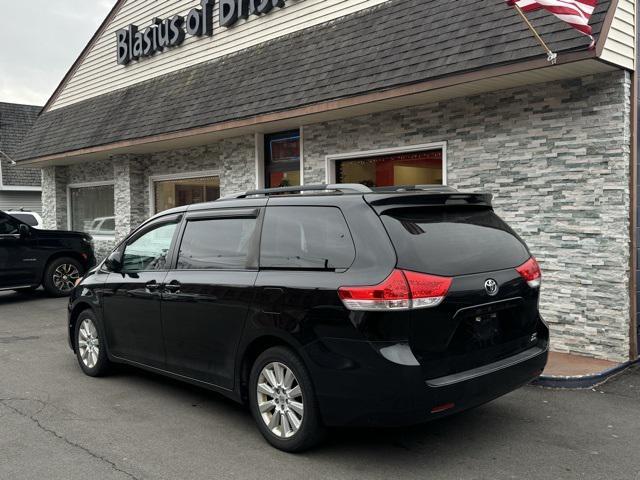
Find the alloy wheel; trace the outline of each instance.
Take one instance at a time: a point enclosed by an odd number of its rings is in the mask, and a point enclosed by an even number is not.
[[[56,289],[62,292],[70,292],[75,287],[75,283],[80,277],[80,273],[78,269],[74,264],[64,264],[58,265],[53,274],[53,283]]]
[[[291,369],[279,362],[273,362],[266,365],[259,374],[257,385],[257,402],[261,417],[271,432],[279,438],[291,438],[300,430],[304,417],[304,405],[302,391],[299,383]]]
[[[86,367],[91,369],[95,367],[99,358],[100,344],[96,327],[92,320],[86,317],[82,322],[78,331],[78,347],[81,360]]]

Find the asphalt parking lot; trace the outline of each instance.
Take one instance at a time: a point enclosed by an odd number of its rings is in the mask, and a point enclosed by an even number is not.
[[[366,430],[340,429],[333,432],[322,448],[296,456],[276,451],[263,441],[246,409],[213,393],[130,368],[121,368],[108,378],[93,379],[83,375],[67,345],[65,334],[65,299],[47,299],[42,291],[27,295],[0,292],[0,479],[301,479],[534,479],[640,479],[640,369],[635,368],[591,391],[554,391],[529,386],[480,408],[423,426],[402,429]]]

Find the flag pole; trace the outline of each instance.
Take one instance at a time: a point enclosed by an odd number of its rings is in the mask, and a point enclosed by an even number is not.
[[[546,52],[547,54],[547,60],[553,64],[555,64],[557,60],[557,54],[550,50],[549,48],[528,19],[520,7],[515,2],[513,6],[514,6],[518,13],[531,31],[537,40]]]

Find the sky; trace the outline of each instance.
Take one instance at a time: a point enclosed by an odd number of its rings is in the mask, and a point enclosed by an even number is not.
[[[0,19],[11,19],[3,22],[0,31],[0,101],[36,105],[44,105],[113,6],[117,0],[0,0]]]

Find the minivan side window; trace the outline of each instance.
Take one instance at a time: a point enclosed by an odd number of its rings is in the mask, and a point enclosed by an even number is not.
[[[261,243],[260,268],[285,269],[324,270],[346,269],[351,266],[355,258],[355,247],[344,216],[338,208],[332,207],[273,206],[267,208],[264,223]]]
[[[220,269],[246,269],[248,258],[256,225],[256,218],[219,218],[212,219],[189,220],[185,229],[178,256],[177,268],[183,270]]]
[[[162,270],[166,268],[167,255],[178,223],[161,224],[152,230],[148,231],[126,246],[123,257],[123,271],[128,272],[134,272],[156,270]]]

